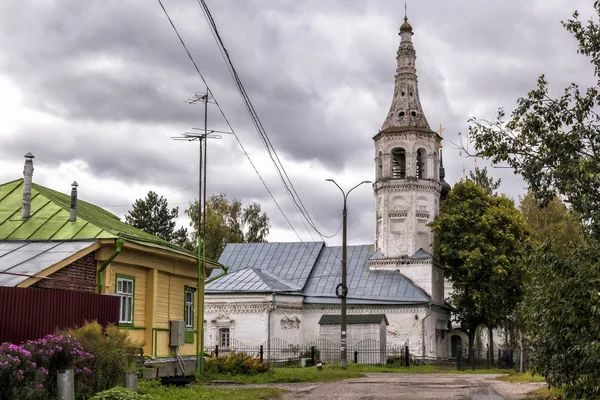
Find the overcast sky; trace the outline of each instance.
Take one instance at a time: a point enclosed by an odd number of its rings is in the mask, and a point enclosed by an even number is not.
[[[72,180],[78,180],[80,197],[124,217],[132,202],[152,189],[180,208],[180,214],[197,195],[197,143],[176,142],[169,138],[202,126],[203,108],[183,102],[204,87],[157,1],[7,0],[0,2],[0,183],[22,178],[24,153],[34,153],[34,182],[68,193]],[[206,0],[227,49],[266,130],[300,196],[322,233],[331,234],[340,226],[342,198],[337,188],[324,180],[331,177],[347,188],[375,176],[373,138],[383,123],[391,101],[399,37],[398,30],[404,16],[404,3],[397,0]],[[544,72],[557,94],[570,82],[589,83],[593,72],[586,58],[576,54],[577,43],[561,24],[577,8],[585,19],[593,14],[592,1],[538,0],[518,1],[485,0],[408,0],[408,18],[413,27],[421,102],[433,130],[444,125],[446,180],[453,184],[475,166],[448,143],[467,131],[467,120],[473,116],[494,118],[498,107],[513,108],[516,100],[535,87],[537,77]],[[165,6],[245,148],[302,240],[320,240],[314,231],[309,235],[279,180],[236,89],[196,0],[164,0]],[[232,136],[209,142],[208,194],[224,192],[231,198],[260,202],[272,221],[270,241],[298,241]],[[349,199],[349,241],[353,244],[374,242],[374,204],[372,188],[366,184],[352,193]],[[515,199],[524,191],[524,183],[510,171],[494,169],[492,174],[503,179],[501,190]],[[210,106],[208,118],[210,129],[227,129],[216,107]],[[332,246],[340,243],[340,234],[327,242]]]

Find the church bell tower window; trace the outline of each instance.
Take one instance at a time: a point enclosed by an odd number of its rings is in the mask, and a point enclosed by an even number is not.
[[[426,167],[425,163],[427,158],[425,149],[420,148],[417,152],[416,157],[416,174],[418,179],[425,179],[427,178],[426,171]]]
[[[392,150],[392,179],[404,179],[406,176],[406,151],[402,148],[396,148]]]
[[[378,161],[377,159],[378,164],[377,173],[377,179],[382,179],[383,177],[383,163],[382,159],[383,157],[382,152],[379,152]]]

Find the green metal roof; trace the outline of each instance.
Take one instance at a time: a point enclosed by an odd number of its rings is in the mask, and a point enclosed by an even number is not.
[[[196,257],[194,253],[141,230],[121,221],[119,217],[97,206],[78,199],[77,204],[77,219],[74,223],[69,221],[70,213],[70,196],[34,183],[32,185],[31,213],[28,219],[21,218],[23,179],[20,179],[0,185],[0,240],[26,240],[33,241],[54,240],[58,241],[92,239],[111,239],[121,238],[142,244],[175,252],[187,256]]]

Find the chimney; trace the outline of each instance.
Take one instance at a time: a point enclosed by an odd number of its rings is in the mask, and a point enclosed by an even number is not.
[[[77,189],[78,185],[76,181],[75,180],[72,184],[70,210],[70,217],[69,221],[74,223],[77,219]]]
[[[26,219],[30,217],[31,207],[32,177],[34,169],[32,160],[34,157],[29,151],[25,156],[25,161],[23,174],[24,184],[23,188],[22,209],[22,218]]]

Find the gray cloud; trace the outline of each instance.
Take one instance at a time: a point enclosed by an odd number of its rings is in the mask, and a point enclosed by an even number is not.
[[[137,185],[163,187],[171,202],[184,204],[195,197],[194,189],[176,192],[197,181],[197,145],[172,141],[170,137],[202,125],[202,107],[187,105],[182,101],[204,87],[157,3],[138,0],[127,2],[82,2],[73,0],[47,4],[13,0],[0,4],[0,77],[16,87],[23,98],[18,107],[34,117],[18,121],[14,129],[0,130],[0,160],[15,167],[0,172],[2,182],[20,177],[23,153],[33,152],[39,165],[52,169],[75,159],[86,161],[92,176]],[[208,3],[236,68],[271,139],[314,221],[327,234],[339,227],[341,205],[335,191],[324,183],[323,178],[355,175],[357,181],[374,177],[373,138],[383,121],[392,97],[398,27],[405,12],[397,1],[250,1],[209,1]],[[471,115],[493,117],[498,106],[510,108],[535,85],[536,77],[544,72],[559,91],[572,80],[590,83],[591,71],[584,58],[576,55],[576,41],[559,24],[578,8],[585,17],[592,14],[588,2],[534,1],[523,2],[481,1],[442,2],[427,0],[408,2],[408,14],[414,28],[420,91],[425,113],[433,130],[444,125],[447,180],[455,183],[473,164],[449,144],[467,130],[467,120]],[[196,2],[168,0],[165,5],[234,128],[293,225],[302,233],[302,224],[273,169]],[[259,201],[268,212],[276,229],[291,231],[232,137],[225,135],[220,142],[211,142],[209,159],[210,193],[226,192],[230,198]],[[373,197],[370,188],[353,193],[350,241],[355,243],[372,242],[374,226]],[[522,182],[506,170],[492,170],[504,181],[503,190],[515,197],[524,190]],[[121,204],[146,193],[117,194],[114,201],[95,192],[90,200],[99,204]],[[227,125],[213,105],[208,116],[212,129],[227,130]],[[110,210],[123,214],[123,206]]]

